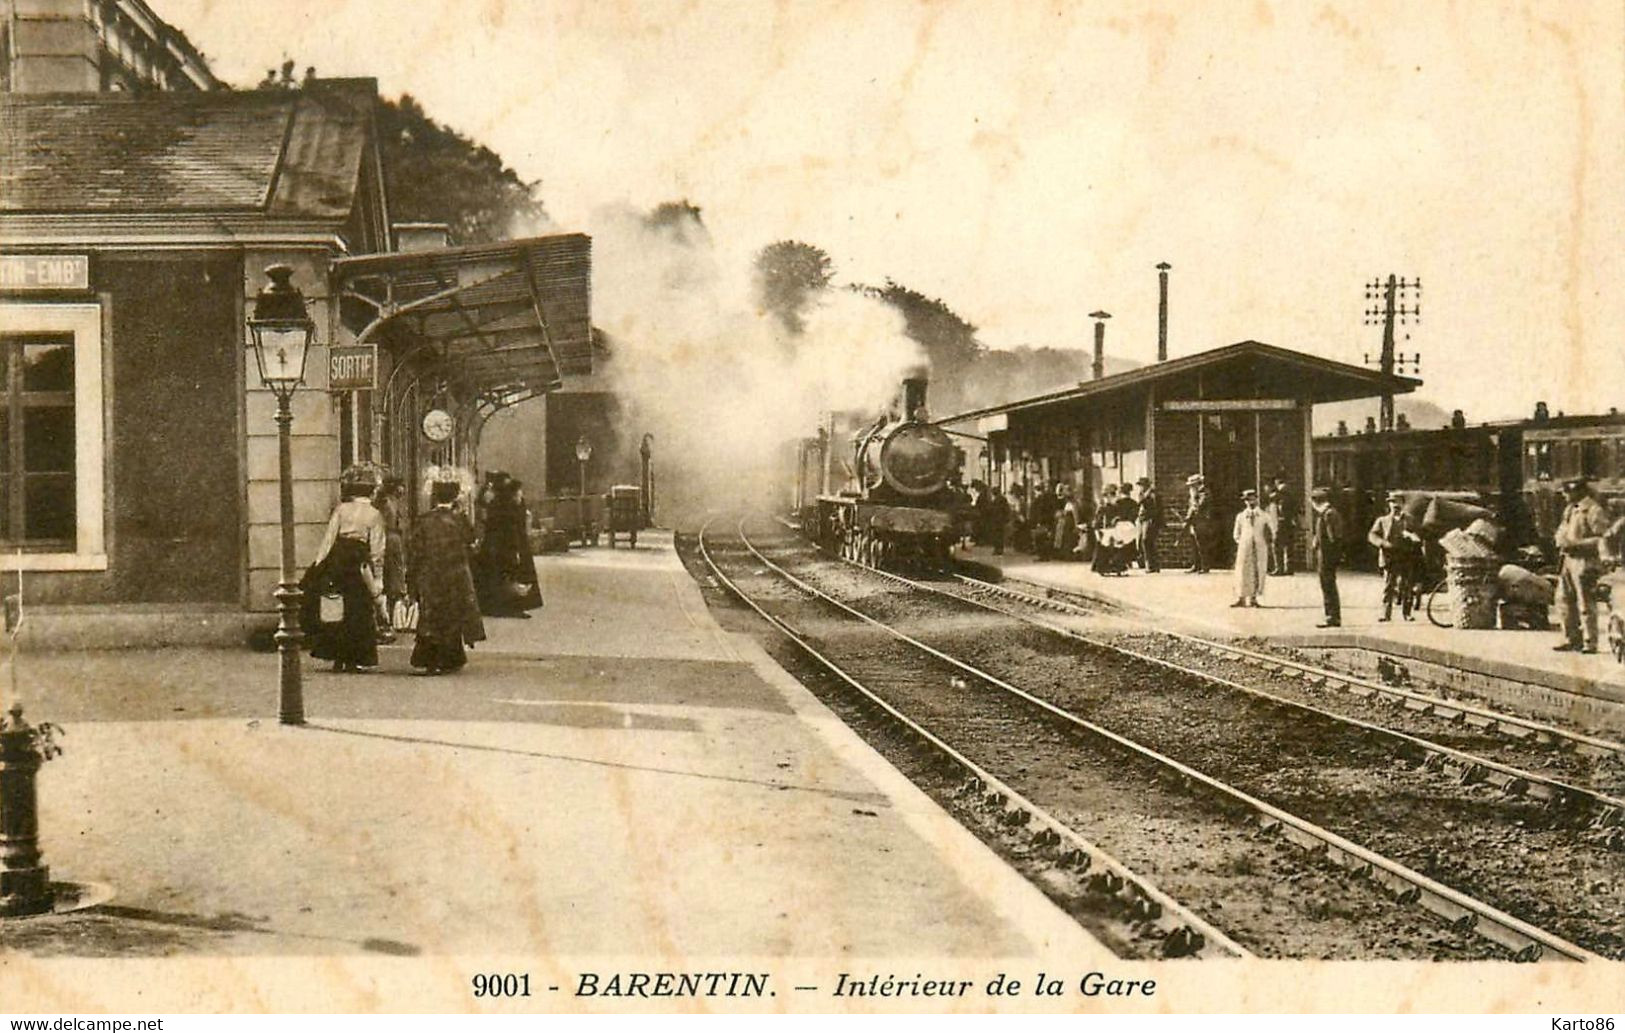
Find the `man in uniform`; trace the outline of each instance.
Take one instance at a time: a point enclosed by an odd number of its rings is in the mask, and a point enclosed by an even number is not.
[[[1379,569],[1383,572],[1383,610],[1379,622],[1391,621],[1393,603],[1399,600],[1403,619],[1412,620],[1413,595],[1411,587],[1422,541],[1403,511],[1404,495],[1396,490],[1387,493],[1388,512],[1377,517],[1368,533],[1368,542],[1378,550]]]
[[[1276,476],[1270,500],[1271,513],[1275,521],[1274,536],[1272,540],[1270,573],[1275,576],[1289,576],[1292,572],[1292,548],[1295,542],[1298,513],[1297,505],[1283,476]]]
[[[1608,514],[1602,504],[1591,492],[1587,478],[1579,477],[1564,482],[1567,503],[1554,536],[1554,541],[1561,557],[1561,563],[1557,598],[1565,641],[1553,649],[1557,651],[1575,651],[1596,654],[1598,645],[1597,584],[1602,571],[1601,545],[1609,530]]]
[[[1202,473],[1187,476],[1188,498],[1185,519],[1186,531],[1192,542],[1193,557],[1189,572],[1206,573],[1209,554],[1208,540],[1212,518],[1212,505]]]
[[[1136,518],[1141,567],[1148,573],[1155,573],[1160,571],[1157,541],[1163,522],[1160,500],[1150,479],[1142,476],[1138,481],[1140,493],[1137,503]]]
[[[1340,598],[1337,583],[1337,569],[1342,559],[1345,543],[1345,535],[1342,517],[1330,504],[1330,490],[1324,487],[1317,487],[1312,491],[1313,521],[1310,544],[1313,557],[1317,564],[1323,599],[1325,618],[1317,627],[1328,628],[1340,626]]]

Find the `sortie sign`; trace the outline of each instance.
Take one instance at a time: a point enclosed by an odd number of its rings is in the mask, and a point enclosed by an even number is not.
[[[376,386],[376,347],[372,345],[334,346],[329,350],[329,390],[334,391],[374,390]]]
[[[65,255],[32,254],[0,256],[0,289],[16,291],[57,291],[89,289],[89,261],[87,255]]]

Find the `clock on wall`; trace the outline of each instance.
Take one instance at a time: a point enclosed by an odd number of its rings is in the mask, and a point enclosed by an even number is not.
[[[422,429],[425,437],[434,442],[444,442],[451,437],[454,427],[454,421],[450,414],[440,409],[434,409],[426,413],[422,422]]]

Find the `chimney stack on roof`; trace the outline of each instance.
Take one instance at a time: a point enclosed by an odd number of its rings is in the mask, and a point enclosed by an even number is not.
[[[1165,362],[1168,357],[1167,335],[1168,313],[1168,288],[1170,264],[1163,261],[1156,266],[1159,272],[1159,313],[1157,362]]]
[[[1094,334],[1094,344],[1092,368],[1092,380],[1101,380],[1104,376],[1104,350],[1105,320],[1110,318],[1110,314],[1103,311],[1097,311],[1090,314],[1090,318],[1095,319]]]

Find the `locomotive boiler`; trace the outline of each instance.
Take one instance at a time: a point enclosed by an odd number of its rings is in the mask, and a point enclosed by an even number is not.
[[[844,487],[817,495],[814,519],[802,521],[822,546],[842,556],[872,566],[943,564],[948,560],[966,500],[958,485],[964,455],[944,431],[930,422],[926,404],[926,377],[905,379],[900,400],[894,410],[843,433],[833,427],[826,431],[822,452],[824,485],[844,480]]]

